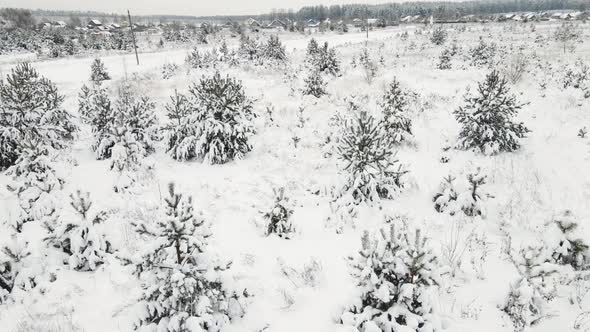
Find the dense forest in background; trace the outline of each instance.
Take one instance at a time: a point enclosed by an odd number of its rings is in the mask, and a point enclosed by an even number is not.
[[[590,9],[590,2],[586,0],[482,0],[478,1],[448,2],[412,2],[377,4],[362,4],[305,6],[298,10],[288,9],[275,9],[268,13],[253,15],[227,16],[223,15],[213,16],[155,15],[133,16],[143,21],[160,22],[182,21],[187,22],[211,22],[242,21],[252,17],[260,20],[289,19],[293,21],[320,20],[328,19],[335,20],[349,20],[368,17],[382,19],[389,22],[394,22],[405,16],[411,15],[432,16],[437,19],[454,19],[468,15],[486,15],[499,13],[562,10],[577,10],[584,11]],[[67,11],[39,10],[31,11],[36,18],[65,18],[72,17],[101,19],[106,22],[115,22],[125,20],[125,13],[104,13],[93,11]],[[132,13],[140,11],[136,8],[129,8]]]

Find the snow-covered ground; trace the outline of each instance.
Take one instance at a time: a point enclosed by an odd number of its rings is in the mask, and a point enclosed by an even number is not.
[[[221,67],[221,72],[240,79],[255,103],[257,133],[252,138],[253,150],[243,159],[220,165],[176,161],[166,154],[163,142],[150,158],[154,163],[154,176],[134,194],[113,193],[114,173],[109,170],[109,161],[96,161],[91,150],[92,132],[84,124],[71,149],[64,151],[63,165],[66,182],[63,197],[78,189],[89,192],[97,206],[112,213],[106,230],[115,246],[130,252],[142,244],[128,221],[149,214],[149,209],[158,206],[168,183],[174,181],[181,190],[193,196],[195,206],[212,225],[211,251],[232,262],[227,283],[250,294],[243,318],[234,321],[223,331],[349,331],[340,322],[340,316],[359,295],[346,258],[359,252],[362,232],[383,226],[386,216],[404,216],[412,226],[423,228],[446,270],[434,304],[448,331],[513,331],[512,323],[500,309],[507,300],[511,284],[520,279],[515,267],[505,256],[508,233],[514,248],[541,241],[547,223],[564,210],[572,210],[579,223],[576,236],[590,243],[590,174],[589,138],[577,137],[579,129],[590,125],[590,103],[577,88],[562,89],[560,81],[567,67],[580,57],[590,64],[590,37],[587,33],[572,53],[563,54],[561,45],[552,40],[555,24],[538,24],[533,32],[530,24],[466,25],[466,32],[451,28],[446,46],[435,46],[430,42],[429,28],[409,26],[370,31],[368,43],[363,32],[304,35],[285,33],[278,35],[288,51],[289,66],[279,69],[251,66]],[[324,139],[333,131],[329,120],[338,112],[346,111],[344,98],[353,94],[369,94],[371,110],[395,76],[404,88],[416,93],[418,101],[410,105],[414,133],[410,143],[400,146],[397,157],[406,166],[409,185],[396,199],[361,209],[358,218],[339,233],[331,226],[330,189],[345,182],[336,157],[325,157]],[[95,272],[77,272],[62,268],[46,293],[27,297],[16,303],[0,305],[0,331],[27,331],[28,321],[46,327],[34,331],[131,331],[134,318],[134,305],[140,292],[139,280],[113,256]],[[462,103],[467,86],[474,90],[490,69],[472,67],[462,58],[481,36],[516,51],[520,49],[532,59],[522,80],[511,86],[519,101],[527,103],[517,116],[531,130],[517,152],[489,156],[453,149],[460,129],[453,113]],[[156,102],[160,124],[167,123],[164,107],[175,89],[185,93],[191,83],[214,70],[182,69],[170,79],[161,79],[161,66],[167,63],[183,64],[188,48],[140,54],[141,65],[136,65],[134,54],[103,56],[102,60],[113,79],[105,84],[113,88],[123,80],[130,80]],[[451,216],[434,211],[432,199],[444,177],[450,174],[460,177],[478,167],[487,175],[485,190],[493,196],[485,201],[486,217]],[[335,47],[343,69],[343,76],[327,78],[327,95],[319,99],[302,95],[305,50],[311,37]],[[56,83],[65,98],[64,107],[74,115],[78,112],[77,97],[82,85],[88,82],[92,57],[31,62],[41,74]],[[548,315],[529,331],[590,331],[590,324],[574,325],[580,314],[590,311],[590,294],[576,302],[570,300],[577,291],[573,286],[560,288],[558,296],[548,303]],[[283,187],[293,206],[293,222],[297,232],[288,240],[265,235],[263,214],[273,207],[273,189]],[[367,83],[360,68],[350,65],[366,45],[380,66],[374,81]],[[10,219],[17,202],[4,187],[9,178],[0,172],[0,219]],[[450,70],[436,70],[439,53],[455,39],[460,50]],[[0,72],[3,76],[15,66],[17,59],[0,56]],[[300,106],[306,119],[303,128],[298,127]],[[315,280],[311,282],[301,276],[312,269]],[[538,87],[541,81],[549,82],[544,92]],[[399,37],[402,31],[410,32],[407,41]],[[230,39],[227,44],[236,48],[238,39]],[[295,135],[301,139],[296,148],[292,142]],[[535,44],[536,35],[545,39]],[[48,263],[39,255],[40,265]],[[450,161],[441,164],[443,155]],[[454,255],[446,255],[454,247]]]

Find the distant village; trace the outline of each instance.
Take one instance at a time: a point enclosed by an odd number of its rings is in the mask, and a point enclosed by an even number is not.
[[[372,28],[403,24],[451,24],[477,22],[481,23],[492,22],[507,22],[558,21],[582,21],[590,19],[590,11],[577,11],[569,10],[564,11],[530,12],[494,14],[492,15],[469,15],[451,20],[443,20],[430,16],[415,15],[411,16],[404,16],[395,20],[388,21],[381,18],[356,18],[346,21],[342,20],[334,21],[328,18],[322,20],[310,19],[306,21],[296,21],[286,18],[279,18],[268,20],[249,18],[243,21],[232,20],[189,23],[180,21],[168,22],[156,22],[145,20],[141,17],[137,18],[138,22],[133,24],[133,30],[138,33],[156,34],[161,33],[168,28],[185,28],[189,26],[200,28],[210,26],[222,29],[240,26],[254,31],[265,30],[313,30],[317,29],[344,30],[351,27],[362,28],[368,26]],[[98,19],[90,19],[85,23],[74,26],[64,20],[49,21],[45,20],[37,25],[37,30],[66,29],[73,29],[83,32],[98,35],[108,35],[114,32],[130,30],[129,21],[119,19],[119,23],[107,22],[102,22]],[[0,19],[0,27],[9,28],[9,22]]]

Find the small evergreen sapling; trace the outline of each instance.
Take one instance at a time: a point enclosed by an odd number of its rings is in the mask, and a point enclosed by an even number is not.
[[[344,313],[341,317],[342,324],[355,327],[354,331],[438,331],[442,330],[439,319],[435,313],[431,301],[432,293],[440,283],[440,277],[441,267],[437,258],[430,247],[427,238],[422,236],[420,230],[411,231],[394,223],[388,232],[384,229],[375,237],[370,237],[366,231],[362,239],[362,249],[359,254],[351,259],[352,275],[357,281],[362,293],[361,297],[348,312]]]
[[[0,304],[5,304],[11,301],[11,296],[15,289],[30,290],[36,286],[35,275],[32,270],[27,266],[26,261],[31,254],[28,248],[28,243],[23,240],[19,234],[14,234],[9,243],[0,249]]]
[[[384,95],[380,104],[383,111],[383,125],[386,132],[393,142],[397,144],[407,140],[412,134],[412,126],[411,121],[407,115],[408,111],[408,94],[402,89],[398,80],[395,78],[389,85]]]
[[[439,192],[435,195],[433,199],[435,210],[440,213],[447,212],[451,215],[453,215],[457,212],[456,203],[458,198],[458,194],[455,188],[454,181],[457,179],[451,175],[449,175],[443,179],[443,181],[439,187]]]
[[[396,158],[393,141],[387,136],[382,124],[364,110],[360,110],[352,120],[347,121],[338,148],[339,157],[344,163],[344,170],[349,177],[342,194],[351,195],[355,203],[375,201],[383,198],[390,199],[403,188],[402,176],[407,173]],[[352,105],[353,109],[360,106]]]
[[[98,160],[108,159],[111,155],[112,149],[115,143],[114,139],[111,133],[114,131],[115,111],[112,105],[106,89],[100,85],[96,85],[91,88],[84,85],[79,95],[79,112],[83,120],[90,125],[94,137],[94,141],[91,147]]]
[[[530,131],[521,123],[514,122],[513,118],[524,105],[517,102],[516,97],[510,93],[507,81],[495,70],[486,76],[485,81],[478,83],[477,95],[469,95],[465,97],[465,105],[454,112],[458,121],[462,126],[458,146],[463,149],[472,149],[477,150],[486,155],[493,155],[502,152],[511,152],[517,150],[520,146],[518,139],[524,137]]]
[[[326,89],[326,84],[323,79],[320,72],[316,70],[312,70],[309,75],[309,76],[304,79],[305,84],[303,90],[303,95],[311,95],[317,98],[321,98],[322,96],[327,94]]]
[[[112,253],[111,243],[106,238],[106,236],[100,227],[106,220],[107,216],[106,212],[92,209],[93,204],[88,193],[77,192],[70,195],[71,200],[70,203],[72,210],[69,214],[64,214],[60,217],[55,225],[46,225],[50,234],[46,239],[48,244],[63,251],[69,257],[64,261],[73,269],[79,271],[93,271],[103,264],[107,254]]]
[[[15,164],[7,170],[7,175],[12,176],[12,182],[6,186],[8,189],[16,194],[19,200],[20,212],[15,221],[14,227],[17,232],[21,232],[24,224],[28,222],[38,221],[42,223],[53,223],[58,216],[58,209],[59,205],[55,192],[61,190],[65,181],[57,172],[51,160],[49,149],[36,142],[21,142],[23,152]]]
[[[437,68],[441,70],[446,70],[451,69],[452,52],[449,48],[445,48],[441,53],[439,57],[439,61],[437,65]]]
[[[190,87],[188,96],[176,93],[171,98],[171,102],[166,107],[171,122],[165,127],[167,146],[167,152],[176,160],[188,160],[199,158],[210,164],[222,164],[234,159],[242,159],[252,148],[248,140],[255,132],[252,122],[254,117],[252,100],[246,96],[242,83],[230,77],[222,78],[218,71],[212,78],[203,77],[199,83],[195,83]]]
[[[287,59],[285,48],[282,44],[279,38],[275,35],[271,35],[268,40],[266,44],[262,47],[262,56],[266,59],[277,62],[281,63],[286,61]]]
[[[284,193],[284,187],[277,190],[273,190],[275,195],[275,201],[272,210],[264,215],[269,221],[267,229],[267,235],[273,234],[277,234],[279,237],[289,239],[290,233],[294,232],[294,227],[290,219],[293,212],[289,207],[289,200]]]
[[[91,68],[91,73],[90,80],[94,82],[101,82],[106,80],[110,80],[111,78],[106,69],[104,64],[100,58],[96,58],[93,62]]]
[[[431,42],[436,45],[442,45],[446,42],[447,38],[447,31],[441,26],[439,26],[433,30],[431,38]]]
[[[236,299],[228,297],[220,280],[219,272],[230,266],[213,265],[210,255],[206,250],[207,239],[210,235],[208,226],[202,218],[195,213],[191,197],[176,192],[174,185],[170,183],[164,205],[164,216],[153,225],[143,224],[136,224],[137,232],[146,239],[149,243],[136,266],[138,275],[142,278],[143,293],[139,303],[142,308],[134,329],[156,329],[160,331],[205,331],[218,332],[230,319],[230,302]]]
[[[461,181],[457,181],[456,177],[450,175],[444,179],[440,186],[438,191],[433,198],[434,207],[437,212],[450,214],[452,216],[460,212],[467,216],[472,217],[480,216],[485,218],[486,212],[484,204],[490,196],[483,188],[485,184],[486,176],[482,174],[481,170],[477,169],[476,171],[468,173],[466,177],[461,179]]]
[[[553,244],[555,247],[551,256],[554,262],[561,265],[569,265],[576,270],[590,270],[590,247],[583,239],[575,237],[575,230],[579,227],[572,212],[568,210],[559,216],[554,222],[557,227],[558,227],[560,236],[558,239],[557,243]]]

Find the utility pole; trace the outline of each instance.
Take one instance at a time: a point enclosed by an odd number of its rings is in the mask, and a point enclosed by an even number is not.
[[[136,41],[132,23],[131,18],[130,12],[128,9],[128,17],[131,34],[135,52],[137,64],[138,65],[140,64],[138,55]]]
[[[365,12],[366,16],[366,37],[368,43],[369,27],[369,22],[368,7],[368,3],[367,3],[365,8],[366,8]]]

